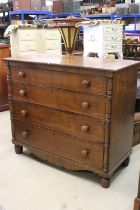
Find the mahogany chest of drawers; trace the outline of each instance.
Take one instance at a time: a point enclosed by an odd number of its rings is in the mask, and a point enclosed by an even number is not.
[[[75,56],[58,56],[52,57],[46,56],[33,56],[31,57],[21,57],[13,59],[9,58],[5,60],[8,67],[9,99],[11,115],[13,143],[15,144],[15,149],[16,153],[21,153],[24,146],[40,158],[56,165],[73,170],[88,170],[96,173],[101,176],[101,185],[108,188],[110,179],[114,172],[121,164],[128,165],[132,147],[134,113],[135,107],[136,84],[137,76],[137,71],[140,67],[140,63],[135,61],[122,61]]]
[[[0,47],[0,111],[4,111],[9,109],[8,98],[8,89],[6,77],[6,67],[3,61],[2,60],[2,59],[10,56],[10,54],[9,45],[3,44],[1,44]]]

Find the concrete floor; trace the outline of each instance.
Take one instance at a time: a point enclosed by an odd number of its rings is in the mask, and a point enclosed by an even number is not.
[[[100,186],[98,177],[92,173],[88,172],[73,172],[58,168],[38,160],[33,156],[28,153],[25,149],[23,155],[15,155],[14,148],[11,142],[11,133],[9,112],[0,112],[0,210],[133,210],[133,205],[137,192],[139,171],[140,169],[140,146],[136,146],[133,150],[133,154],[131,156],[131,161],[129,167],[119,169],[114,176],[110,188],[104,189]]]

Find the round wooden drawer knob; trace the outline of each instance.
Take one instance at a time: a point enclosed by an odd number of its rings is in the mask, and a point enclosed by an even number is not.
[[[26,76],[25,72],[21,71],[18,73],[19,77],[23,77],[22,78]]]
[[[26,110],[21,110],[21,115],[22,117],[26,117],[28,113]]]
[[[89,130],[89,126],[81,126],[81,130],[84,132],[88,132]]]
[[[25,96],[26,94],[26,90],[21,90],[19,91],[20,95],[21,96]]]
[[[25,138],[29,136],[29,132],[27,131],[23,131],[22,133],[22,137]]]
[[[90,85],[90,81],[86,80],[83,80],[82,82],[82,86],[85,87],[89,87]]]
[[[85,110],[87,110],[89,107],[89,103],[87,102],[83,102],[82,104],[82,108]]]
[[[85,158],[88,156],[88,150],[85,149],[81,151],[81,155],[84,159]]]

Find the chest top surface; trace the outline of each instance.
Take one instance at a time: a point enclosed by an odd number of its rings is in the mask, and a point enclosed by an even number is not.
[[[38,55],[35,55],[31,56],[23,56],[15,58],[7,58],[3,60],[10,62],[11,66],[13,62],[14,63],[22,63],[41,64],[45,64],[51,66],[51,65],[56,66],[64,66],[72,68],[79,68],[79,66],[81,70],[85,68],[92,70],[92,69],[95,70],[95,69],[101,71],[99,70],[106,71],[115,72],[126,69],[126,68],[130,67],[134,67],[135,70],[140,68],[140,62],[136,61],[128,60],[118,60],[104,59],[88,57],[76,56],[67,55],[53,56]]]

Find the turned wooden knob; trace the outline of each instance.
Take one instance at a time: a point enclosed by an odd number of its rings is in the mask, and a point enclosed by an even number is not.
[[[90,81],[86,80],[83,80],[81,84],[82,84],[83,87],[89,87],[90,85]]]
[[[25,72],[21,71],[18,73],[19,77],[25,77]]]
[[[26,94],[26,90],[21,90],[19,91],[21,96],[25,96]]]
[[[25,138],[29,135],[29,132],[27,131],[23,131],[22,133],[22,137]]]
[[[86,125],[82,126],[81,125],[81,130],[84,132],[88,132],[89,130],[89,126],[84,126]]]
[[[81,151],[81,156],[84,158],[86,158],[88,154],[88,150],[85,149]]]
[[[85,110],[87,110],[89,107],[89,103],[87,102],[83,102],[82,104],[82,108]]]
[[[21,115],[22,117],[26,117],[28,113],[26,110],[21,110]]]

